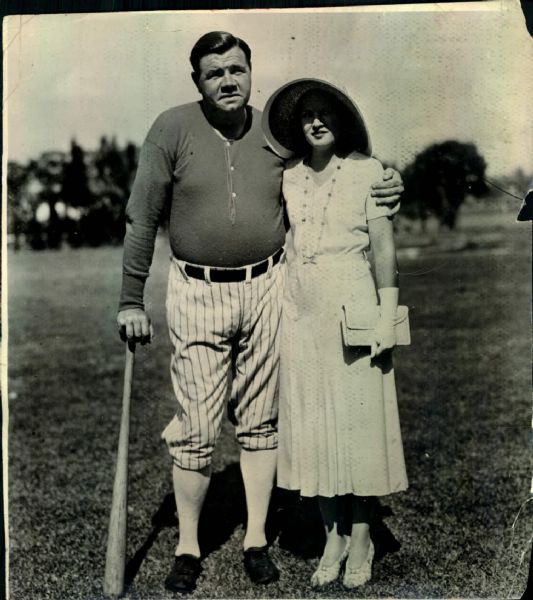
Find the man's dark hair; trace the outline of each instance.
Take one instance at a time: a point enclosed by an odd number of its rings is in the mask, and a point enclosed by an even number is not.
[[[234,47],[240,48],[243,52],[250,67],[251,67],[251,50],[245,41],[239,38],[234,36],[230,33],[222,31],[213,31],[204,35],[197,41],[192,49],[190,56],[190,61],[193,68],[193,76],[196,80],[200,71],[200,62],[201,58],[209,54],[222,54]]]

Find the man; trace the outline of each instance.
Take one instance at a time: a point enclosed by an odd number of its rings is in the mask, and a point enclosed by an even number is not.
[[[122,339],[149,342],[153,331],[143,303],[143,293],[152,258],[157,228],[164,208],[170,205],[169,234],[172,258],[167,299],[167,320],[174,349],[170,371],[179,409],[163,433],[173,460],[173,480],[179,523],[179,540],[172,569],[164,584],[169,590],[192,591],[201,572],[200,551],[197,534],[199,517],[209,483],[211,455],[220,429],[225,404],[230,394],[237,436],[242,449],[240,460],[247,505],[247,525],[243,543],[245,568],[253,583],[267,583],[277,580],[280,574],[268,554],[265,533],[265,522],[275,475],[277,432],[278,327],[285,265],[283,251],[285,233],[283,209],[280,192],[284,161],[267,147],[262,134],[260,113],[248,105],[251,86],[251,51],[246,43],[226,32],[210,32],[199,39],[191,51],[192,77],[202,98],[200,102],[175,107],[161,114],[150,129],[142,148],[137,174],[128,204],[121,301],[117,319]],[[377,193],[397,203],[402,184],[389,173]]]

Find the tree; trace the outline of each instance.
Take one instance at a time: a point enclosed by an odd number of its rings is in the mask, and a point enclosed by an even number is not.
[[[67,205],[75,207],[88,207],[93,201],[92,195],[89,189],[88,182],[87,168],[85,162],[85,154],[82,148],[77,144],[75,140],[71,140],[71,146],[70,161],[64,165],[62,181],[62,188],[61,193],[63,200]]]
[[[129,192],[131,176],[129,162],[134,159],[134,148],[120,150],[114,137],[109,141],[104,135],[100,141],[100,146],[94,157],[94,172],[90,182],[91,188],[97,199],[83,220],[83,227],[87,234],[87,242],[93,246],[108,242],[118,243],[123,239],[125,232],[125,224],[124,211]]]
[[[441,223],[451,229],[455,227],[458,211],[467,194],[478,197],[487,193],[488,189],[484,180],[486,163],[474,144],[451,140],[430,146],[418,155],[415,159],[403,172],[405,191],[402,203],[406,209],[405,215],[425,220],[430,213],[435,214]]]

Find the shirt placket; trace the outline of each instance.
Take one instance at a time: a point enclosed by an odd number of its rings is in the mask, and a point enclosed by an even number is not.
[[[234,175],[235,167],[233,163],[233,141],[227,140],[224,144],[227,177],[228,199],[228,214],[230,222],[234,225],[236,220],[236,201],[237,195],[234,188]]]

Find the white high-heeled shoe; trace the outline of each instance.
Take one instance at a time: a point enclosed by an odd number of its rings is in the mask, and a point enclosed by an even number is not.
[[[375,550],[372,541],[370,541],[367,557],[361,566],[355,569],[351,569],[347,564],[343,579],[343,585],[347,588],[355,588],[363,585],[371,579],[372,564]]]
[[[348,542],[343,552],[337,561],[328,566],[323,566],[323,561],[324,557],[321,558],[318,567],[313,574],[311,578],[311,585],[314,587],[319,587],[324,586],[336,580],[338,578],[343,562],[347,559],[349,547],[349,542]]]

